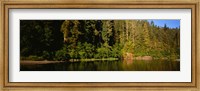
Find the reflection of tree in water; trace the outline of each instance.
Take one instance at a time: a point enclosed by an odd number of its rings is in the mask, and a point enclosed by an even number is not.
[[[20,70],[21,71],[180,71],[180,63],[179,61],[175,61],[159,60],[145,60],[147,61],[141,60],[133,60],[131,61],[99,61],[83,62],[79,62],[69,63],[71,62],[63,63],[54,63],[50,64],[32,65],[21,65]]]

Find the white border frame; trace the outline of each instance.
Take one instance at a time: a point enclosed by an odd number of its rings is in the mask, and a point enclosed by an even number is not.
[[[9,9],[9,82],[191,82],[191,9]],[[19,71],[20,67],[19,52],[19,24],[19,20],[23,19],[42,20],[49,20],[80,19],[181,19],[180,26],[180,32],[181,36],[180,41],[180,71],[83,71],[33,71],[35,72],[27,71]]]

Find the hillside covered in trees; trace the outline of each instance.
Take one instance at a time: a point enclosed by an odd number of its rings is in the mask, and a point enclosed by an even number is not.
[[[131,55],[135,57],[144,56],[150,56],[156,59],[179,59],[180,53],[180,28],[169,28],[166,24],[164,27],[160,27],[154,24],[154,22],[149,22],[146,20],[20,20],[20,56],[21,60],[47,60],[66,61],[70,59],[91,59],[114,58],[123,58],[123,54],[130,53],[134,55]]]

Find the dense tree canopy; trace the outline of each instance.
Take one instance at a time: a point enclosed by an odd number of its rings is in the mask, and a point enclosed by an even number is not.
[[[126,53],[132,53],[134,57],[141,56],[151,56],[154,58],[160,58],[179,59],[180,53],[180,28],[170,28],[166,25],[163,27],[156,26],[153,21],[150,23],[146,20],[20,20],[20,51],[21,59],[42,60],[62,60],[77,59],[96,58],[100,59],[101,58],[122,58],[122,55]]]

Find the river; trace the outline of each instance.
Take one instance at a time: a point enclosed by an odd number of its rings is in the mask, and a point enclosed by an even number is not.
[[[180,71],[180,62],[178,61],[160,60],[156,60],[146,61],[142,60],[126,61],[117,60],[113,61],[109,61],[103,60],[105,61],[97,61],[75,62],[67,62],[57,63],[39,64],[34,64],[24,65],[20,65],[20,71]]]

